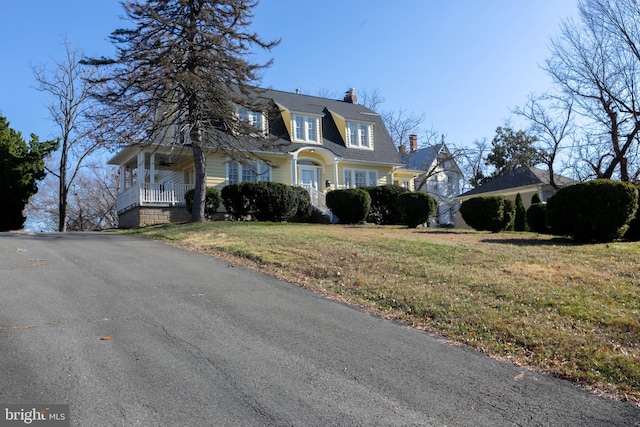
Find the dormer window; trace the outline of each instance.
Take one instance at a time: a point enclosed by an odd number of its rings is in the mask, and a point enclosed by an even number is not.
[[[262,112],[253,111],[238,107],[236,109],[236,113],[240,121],[247,123],[263,133],[267,132],[266,131],[266,121]]]
[[[372,149],[373,147],[373,125],[367,123],[347,122],[347,143],[349,147],[357,148]]]
[[[293,138],[294,142],[311,142],[318,143],[320,140],[319,117],[314,117],[298,115],[293,115],[292,119],[293,125]]]

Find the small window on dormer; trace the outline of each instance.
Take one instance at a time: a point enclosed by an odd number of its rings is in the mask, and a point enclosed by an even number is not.
[[[239,120],[253,126],[258,130],[262,132],[266,132],[266,122],[264,116],[261,112],[253,111],[238,107],[236,111]]]
[[[296,142],[314,142],[316,143],[320,141],[319,130],[319,120],[317,117],[313,117],[297,115],[293,115],[292,119],[294,132],[293,139]]]
[[[373,147],[373,125],[365,123],[347,122],[347,143],[349,147],[357,148],[372,149]]]

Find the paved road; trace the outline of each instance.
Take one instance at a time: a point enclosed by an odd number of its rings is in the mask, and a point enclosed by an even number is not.
[[[133,237],[87,233],[26,235],[0,232],[0,403],[47,403],[70,404],[72,426],[187,426],[336,425],[561,426],[640,425],[640,410],[636,406],[596,396],[569,383],[494,360],[468,349],[450,345],[447,341],[380,318],[297,287],[216,259]]]

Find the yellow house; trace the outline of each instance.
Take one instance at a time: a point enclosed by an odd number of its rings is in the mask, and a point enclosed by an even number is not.
[[[249,160],[238,161],[221,152],[210,152],[207,156],[207,186],[220,189],[228,184],[247,181],[268,181],[303,187],[310,193],[313,204],[320,210],[326,210],[325,193],[333,189],[394,184],[413,189],[413,180],[419,172],[405,168],[401,157],[382,121],[380,115],[357,103],[357,96],[352,88],[341,101],[273,90],[261,91],[269,111],[249,111],[237,108],[238,117],[255,126],[259,137],[244,143],[238,149],[252,154]],[[130,145],[121,150],[108,163],[119,167],[119,193],[117,197],[117,209],[121,228],[159,223],[188,221],[190,217],[184,206],[184,193],[194,187],[194,167],[188,136],[177,128],[167,132],[162,144],[150,145]]]
[[[483,184],[456,197],[461,203],[474,197],[487,196],[503,196],[508,199],[514,201],[518,193],[520,193],[525,209],[528,209],[531,204],[532,197],[537,194],[543,203],[557,191],[551,184],[549,177],[549,172],[535,167],[524,166],[499,176]],[[576,182],[575,180],[555,174],[554,181],[557,186],[562,187]],[[456,227],[461,228],[470,228],[464,221],[459,212],[456,215]]]

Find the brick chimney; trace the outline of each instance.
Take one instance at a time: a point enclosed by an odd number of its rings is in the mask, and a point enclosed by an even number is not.
[[[410,151],[412,152],[417,151],[418,147],[418,143],[417,136],[416,134],[411,134],[410,136],[409,134],[409,139]]]
[[[357,100],[357,96],[354,88],[352,88],[346,92],[343,101],[346,102],[354,104],[358,104]]]
[[[405,144],[401,144],[398,146],[398,150],[400,154],[406,154],[406,146]]]

